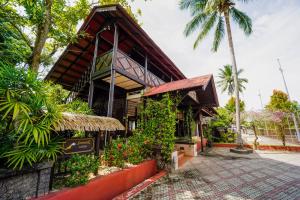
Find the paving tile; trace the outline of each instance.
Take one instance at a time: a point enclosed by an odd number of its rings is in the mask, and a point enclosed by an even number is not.
[[[277,153],[275,157],[279,159],[274,159],[274,155],[264,154],[263,158],[256,155],[250,156],[246,159],[225,159],[217,154],[213,156],[200,156],[194,158],[182,168],[176,172],[159,180],[144,191],[136,195],[131,199],[151,199],[174,200],[188,199],[215,200],[221,199],[230,200],[243,200],[254,199],[263,200],[267,199],[294,200],[300,200],[300,165],[289,165],[286,154]],[[300,153],[290,155],[288,159],[300,161]]]

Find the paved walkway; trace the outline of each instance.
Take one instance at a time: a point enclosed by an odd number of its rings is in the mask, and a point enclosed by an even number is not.
[[[300,153],[275,152],[257,151],[250,155],[238,155],[228,152],[228,149],[215,148],[209,152],[204,156],[199,156],[192,159],[185,164],[183,168],[159,180],[134,197],[132,199],[159,199],[163,200],[174,199],[228,199],[232,200],[241,199],[258,199],[262,200],[269,199],[300,199]]]

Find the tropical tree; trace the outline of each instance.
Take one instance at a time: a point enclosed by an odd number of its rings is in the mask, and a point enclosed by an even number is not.
[[[192,20],[187,24],[184,32],[186,36],[190,36],[194,32],[201,26],[200,32],[199,33],[194,44],[194,49],[198,47],[199,43],[206,37],[211,30],[215,27],[212,51],[215,52],[217,51],[224,36],[226,26],[227,35],[232,63],[233,75],[235,91],[236,103],[236,124],[238,136],[238,141],[239,147],[243,147],[240,129],[240,112],[239,99],[238,76],[238,72],[237,67],[232,36],[230,17],[236,22],[246,35],[250,35],[252,32],[252,22],[250,18],[243,12],[239,10],[235,7],[235,2],[248,2],[248,0],[180,0],[180,9],[187,9],[191,12]]]
[[[234,84],[234,80],[233,76],[232,67],[231,65],[224,65],[224,67],[219,69],[219,73],[218,78],[220,79],[217,83],[220,88],[221,88],[222,92],[223,92],[227,91],[228,95],[233,96],[234,94],[234,88],[235,88]],[[244,78],[240,78],[240,74],[244,71],[243,69],[239,69],[238,72],[238,88],[241,93],[246,89],[245,84],[246,83],[248,83],[248,79]]]
[[[297,110],[296,103],[297,102],[292,102],[288,99],[288,95],[282,91],[278,90],[273,90],[273,93],[270,98],[270,102],[266,105],[267,110],[274,111],[291,112]]]
[[[77,27],[80,21],[84,19],[88,14],[94,3],[91,4],[89,0],[77,0],[73,1],[61,0],[39,0],[35,1],[29,0],[0,0],[0,64],[5,61],[13,60],[13,63],[4,63],[7,64],[23,64],[34,72],[38,72],[41,64],[44,68],[53,64],[53,56],[61,49],[71,42],[71,43],[75,42],[80,37],[87,37],[86,33],[77,34]],[[142,13],[139,9],[136,13],[133,12],[128,0],[98,0],[96,5],[116,4],[118,3],[124,7],[131,16],[136,17]]]
[[[235,101],[236,101],[235,97],[231,97],[228,101],[226,105],[225,104],[225,109],[227,109],[231,114],[232,112],[232,114],[236,112]],[[240,101],[240,110],[241,112],[245,111],[245,102],[241,100]]]

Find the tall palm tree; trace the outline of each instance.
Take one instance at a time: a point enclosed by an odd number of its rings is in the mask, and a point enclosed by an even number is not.
[[[231,65],[224,65],[224,67],[219,69],[219,71],[218,78],[220,79],[217,83],[220,88],[221,88],[222,92],[226,92],[227,90],[228,95],[233,96],[234,94],[234,87],[235,89],[233,74]],[[246,89],[245,84],[246,83],[248,83],[248,79],[244,78],[240,78],[240,74],[244,71],[243,69],[239,69],[237,73],[238,75],[238,88],[241,93]]]
[[[235,2],[247,2],[250,0],[180,0],[180,9],[187,9],[191,12],[192,20],[187,24],[184,32],[187,37],[201,26],[200,32],[199,33],[194,44],[194,48],[197,48],[198,44],[206,37],[211,30],[215,27],[212,51],[216,52],[225,33],[225,25],[226,28],[232,62],[234,83],[235,90],[236,104],[236,124],[238,137],[237,138],[237,143],[242,149],[243,145],[240,129],[240,111],[239,100],[238,77],[238,73],[231,30],[230,17],[236,22],[246,35],[250,35],[252,32],[252,22],[250,18],[243,12],[235,8]]]

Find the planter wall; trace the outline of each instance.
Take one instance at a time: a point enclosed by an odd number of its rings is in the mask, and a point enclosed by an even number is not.
[[[280,151],[289,151],[300,152],[300,146],[285,146],[267,145],[259,145],[257,149],[260,150]],[[218,147],[233,148],[237,147],[237,144],[229,143],[215,143],[214,142],[213,147]],[[253,148],[253,145],[245,144],[243,145],[248,148]]]
[[[53,164],[52,162],[50,163],[42,163],[37,165],[33,168],[29,168],[21,171],[7,170],[1,170],[0,175],[0,200],[19,200],[31,198],[41,196],[47,194],[49,191],[50,178],[51,172],[51,168]]]
[[[201,149],[201,141],[197,141],[197,151],[198,153]],[[203,146],[205,150],[205,148],[207,143],[207,139],[205,138],[203,138]]]
[[[157,166],[155,160],[149,160],[151,161],[146,161],[134,167],[115,172],[106,176],[96,178],[92,180],[86,185],[81,186],[74,188],[67,189],[54,193],[48,195],[44,197],[40,198],[40,200],[109,200],[126,191],[142,182],[146,179],[156,174],[157,172]]]

